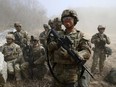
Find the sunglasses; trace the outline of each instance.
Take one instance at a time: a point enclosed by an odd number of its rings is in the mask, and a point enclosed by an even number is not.
[[[63,21],[68,20],[72,20],[74,18],[70,17],[65,17],[64,16]]]

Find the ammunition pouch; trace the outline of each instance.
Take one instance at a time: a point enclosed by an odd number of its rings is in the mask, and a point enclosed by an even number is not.
[[[111,48],[106,46],[105,48],[105,52],[107,56],[112,55],[112,49]]]

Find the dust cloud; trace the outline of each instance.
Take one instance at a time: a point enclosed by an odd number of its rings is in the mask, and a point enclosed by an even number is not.
[[[19,22],[23,25],[23,29],[24,29],[30,32],[34,32],[35,30],[35,32],[40,30],[40,27],[41,29],[44,22],[45,24],[45,22],[48,18],[47,19],[46,11],[42,5],[37,1],[39,0],[0,0],[0,30],[3,30],[13,27],[13,25],[15,22]]]
[[[116,35],[115,36],[116,32],[116,29],[115,31],[116,27],[116,19],[115,21],[116,17],[116,12],[115,10],[116,8],[112,8],[108,7],[104,8],[106,7],[103,8],[99,7],[93,7],[95,8],[91,7],[85,7],[87,8],[82,7],[80,8],[75,8],[78,14],[79,20],[79,22],[77,24],[77,28],[78,28],[82,31],[88,33],[88,35],[92,36],[94,34],[97,32],[98,32],[97,29],[98,25],[100,25],[100,24],[106,27],[105,33],[110,37],[113,42],[115,42],[116,40],[115,41]]]
[[[23,25],[23,29],[25,29],[29,32],[38,32],[43,30],[43,26],[42,28],[43,23],[47,23],[48,18],[47,15],[46,10],[39,2],[39,0],[0,0],[0,30],[4,30],[9,28],[12,27],[14,22],[19,22]],[[82,29],[80,30],[89,34],[89,35],[93,35],[96,31],[97,33],[97,27],[100,23],[101,24],[105,26],[106,26],[106,33],[110,35],[110,36],[114,38],[115,36],[116,30],[115,22],[116,24],[116,13],[115,8],[111,7],[113,8],[107,7],[109,8],[93,7],[81,7],[77,8],[73,8],[77,11],[79,17],[79,21],[77,25],[77,28]],[[61,15],[62,11],[57,15],[60,17],[59,15]],[[54,13],[53,15],[55,15]]]

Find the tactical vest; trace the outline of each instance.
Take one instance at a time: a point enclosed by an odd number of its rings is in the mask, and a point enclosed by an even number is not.
[[[95,45],[96,48],[104,49],[106,44],[106,42],[101,39],[104,38],[106,39],[106,35],[104,33],[102,38],[99,34],[98,32],[95,36],[97,40],[98,37],[100,40],[100,42],[96,42]]]
[[[65,34],[61,36],[63,36],[63,37],[67,36],[71,41],[72,43],[72,49],[76,50],[80,50],[81,48],[80,49],[81,46],[80,45],[82,44],[80,44],[82,41],[83,35],[80,31],[76,30],[76,31],[69,34],[66,34],[66,32],[62,32]],[[66,64],[74,64],[74,61],[71,57],[70,59],[70,55],[68,58],[64,58],[59,51],[60,51],[60,47],[59,49],[54,51],[54,61],[55,63]],[[79,47],[79,46],[80,46],[80,47]]]
[[[9,46],[6,44],[3,46],[3,51],[1,52],[5,55],[4,56],[5,61],[8,61],[18,58],[19,54],[17,50],[17,47],[19,47],[17,44],[13,43]]]
[[[19,32],[16,31],[14,34],[15,38],[15,43],[18,44],[22,49],[26,43],[27,45],[28,39],[27,37],[29,36],[26,36],[26,32],[23,30],[22,30]]]

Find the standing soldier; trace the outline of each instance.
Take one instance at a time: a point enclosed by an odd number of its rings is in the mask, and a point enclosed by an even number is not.
[[[57,17],[53,19],[55,20],[53,21],[55,28],[56,31],[61,31],[62,29],[62,23],[60,19],[60,18]]]
[[[48,24],[52,30],[53,29],[55,28],[54,25],[54,24],[53,20],[50,19],[48,22]]]
[[[105,28],[104,26],[100,25],[99,24],[98,29],[99,33],[96,33],[96,34],[92,36],[91,42],[93,43],[95,47],[93,49],[94,52],[93,57],[93,61],[91,69],[91,71],[94,75],[95,74],[97,65],[98,63],[98,59],[99,61],[99,69],[100,75],[102,73],[104,66],[104,62],[106,59],[106,49],[105,45],[108,44],[110,44],[109,36],[108,38],[106,34],[104,34]]]
[[[27,34],[28,33],[23,30],[22,31],[22,27],[20,23],[14,23],[14,26],[16,30],[16,32],[14,32],[15,39],[15,43],[19,45],[21,48],[23,52],[24,59],[27,61],[28,57],[27,59],[26,49],[25,51],[26,46],[30,43],[29,35]]]
[[[32,49],[31,47],[31,51],[32,55],[29,57],[34,58],[30,61],[32,62],[30,65],[30,62],[26,62],[21,65],[21,67],[23,71],[23,72],[26,76],[27,73],[27,70],[31,68],[32,68],[32,70],[31,75],[38,75],[36,77],[40,80],[43,78],[46,72],[46,68],[45,63],[46,57],[45,59],[46,56],[44,47],[40,44],[39,39],[34,37]],[[38,71],[34,74],[34,72],[33,71]]]
[[[46,24],[43,24],[43,26],[45,30],[41,33],[40,32],[39,40],[40,38],[40,42],[45,48],[47,39],[49,28],[50,27]]]
[[[2,47],[2,52],[4,56],[4,59],[7,63],[7,70],[9,75],[15,75],[16,81],[20,81],[21,80],[20,65],[20,60],[21,60],[23,56],[22,57],[22,52],[20,46],[18,46],[18,45],[14,43],[15,37],[14,38],[13,34],[8,34],[6,37],[7,44],[6,42]]]
[[[75,86],[78,81],[78,86],[80,87],[79,85],[79,81],[81,77],[80,76],[81,72],[80,74],[80,69],[76,62],[76,61],[73,60],[68,53],[63,47],[59,47],[58,43],[54,41],[50,41],[52,42],[48,43],[48,49],[49,55],[52,55],[53,57],[52,64],[55,64],[54,68],[53,66],[54,72],[54,76],[55,74],[57,78],[60,82],[55,81],[57,80],[53,80],[54,82],[52,85],[52,87],[77,87]],[[74,10],[66,9],[68,10],[64,10],[61,16],[61,19],[62,23],[65,27],[66,28],[65,31],[62,31],[62,35],[58,34],[62,37],[66,37],[65,36],[69,37],[70,41],[71,39],[72,45],[73,46],[71,46],[74,51],[82,57],[82,60],[88,60],[90,57],[91,53],[90,46],[88,44],[88,40],[84,38],[83,34],[78,30],[75,30],[77,29],[73,27],[77,24],[78,20],[78,18],[76,12]],[[61,82],[63,83],[60,83]]]

